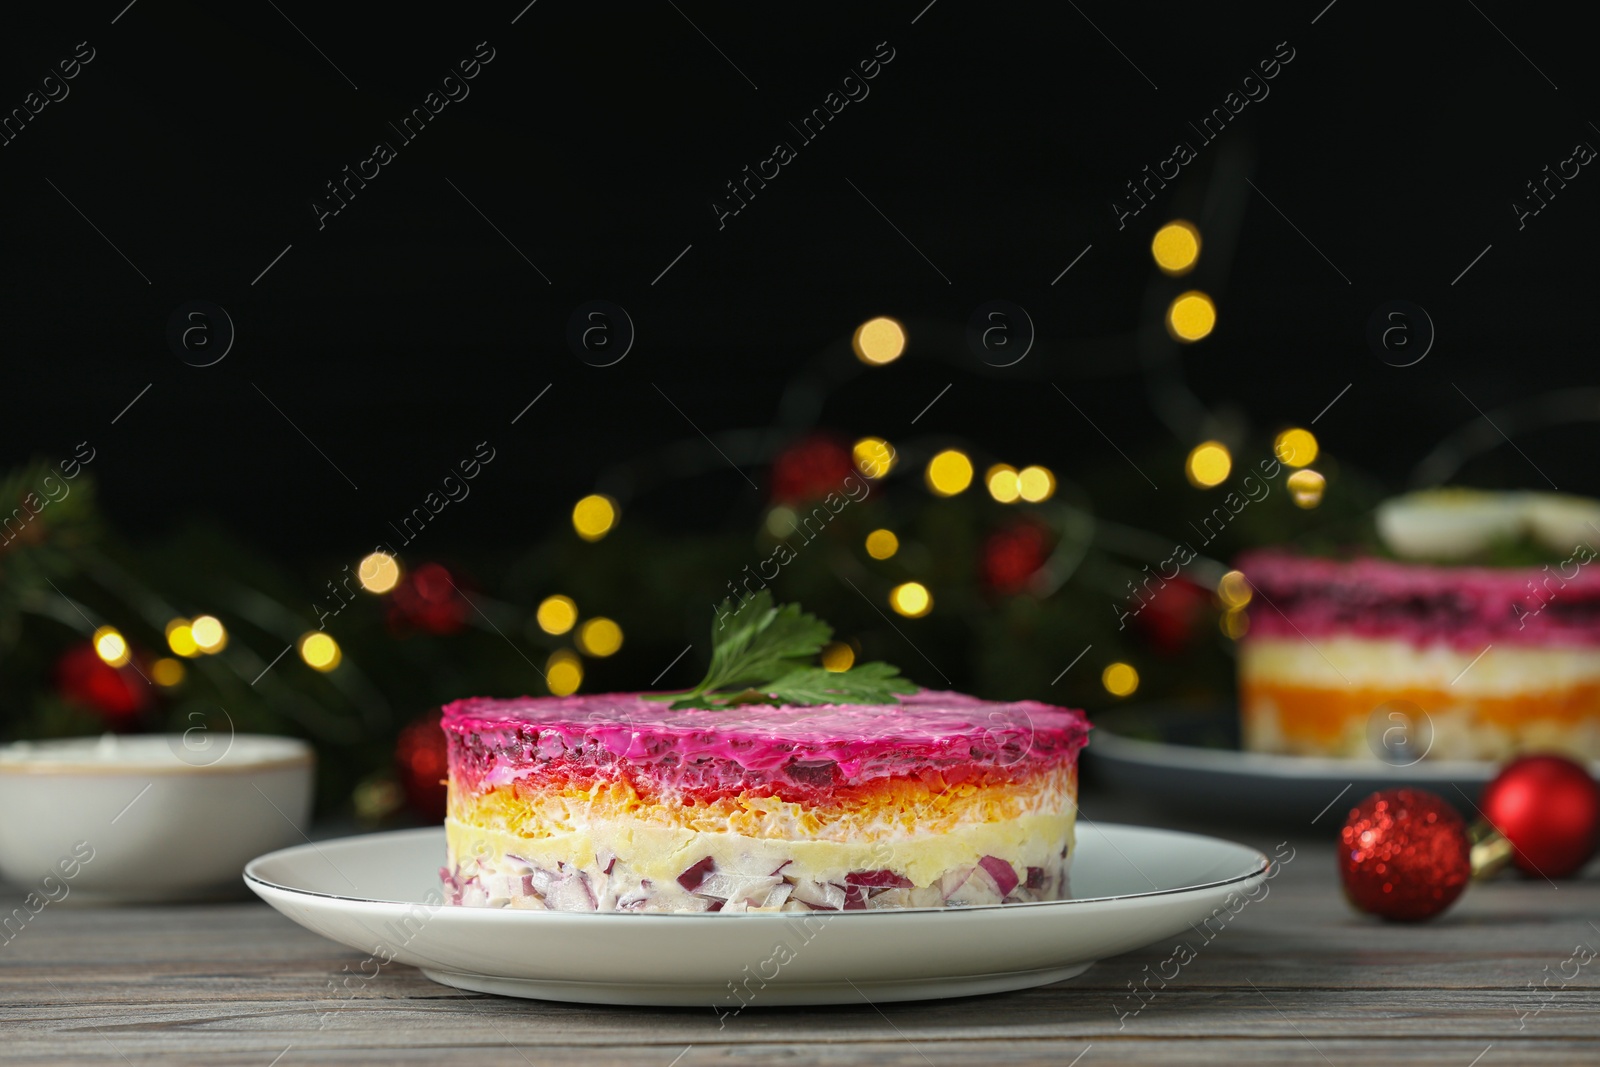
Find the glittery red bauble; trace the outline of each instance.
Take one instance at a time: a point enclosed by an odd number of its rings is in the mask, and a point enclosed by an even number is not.
[[[445,818],[447,792],[444,780],[447,774],[446,741],[441,725],[441,712],[435,711],[418,718],[401,730],[395,746],[396,764],[409,809],[420,819],[437,822]]]
[[[804,438],[781,451],[774,461],[771,474],[771,496],[775,503],[794,504],[823,499],[830,493],[844,494],[848,487],[843,483],[855,471],[850,451],[839,441],[828,435],[817,434]]]
[[[1550,878],[1566,877],[1578,872],[1595,852],[1600,833],[1600,788],[1584,767],[1568,758],[1552,755],[1528,755],[1509,762],[1483,792],[1480,807],[1485,817],[1514,847],[1512,862],[1524,872]]]
[[[983,583],[1001,594],[1011,594],[1023,591],[1048,557],[1050,547],[1048,530],[1038,522],[1020,521],[989,536],[983,545],[980,567]]]
[[[120,668],[113,667],[101,660],[90,642],[70,648],[56,663],[56,679],[59,692],[69,701],[92,708],[115,727],[129,723],[153,703],[151,687],[130,664]]]
[[[459,591],[459,582],[440,564],[428,562],[407,575],[391,594],[389,605],[390,624],[401,629],[409,627],[438,635],[447,635],[462,629],[472,608]]]
[[[1446,800],[1425,790],[1402,788],[1373,793],[1355,806],[1340,833],[1339,870],[1348,899],[1358,908],[1391,920],[1412,921],[1427,919],[1449,907],[1463,891],[1471,875],[1469,836],[1464,820]]]

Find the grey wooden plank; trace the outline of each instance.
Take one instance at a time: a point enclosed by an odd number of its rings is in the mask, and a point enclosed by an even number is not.
[[[1135,1015],[1117,1013],[1104,992],[1072,990],[1064,986],[994,997],[917,1004],[845,1005],[816,1008],[752,1009],[720,1021],[709,1009],[629,1009],[514,1001],[476,996],[427,998],[397,990],[395,995],[347,1001],[178,998],[135,1005],[111,1003],[89,1010],[74,1002],[6,1006],[4,1027],[13,1040],[65,1031],[121,1033],[136,1041],[176,1028],[195,1035],[251,1034],[316,1045],[332,1034],[371,1031],[386,1043],[403,1042],[418,1034],[471,1043],[487,1027],[530,1038],[543,1033],[577,1044],[604,1044],[633,1029],[658,1041],[708,1042],[866,1036],[885,1030],[940,1040],[998,1040],[1084,1036],[1198,1037],[1345,1036],[1354,1021],[1364,1031],[1401,1038],[1426,1035],[1483,1038],[1593,1036],[1600,1007],[1600,989],[1569,989],[1523,1027],[1502,989],[1441,992],[1291,989],[1255,984],[1242,987],[1164,992]]]
[[[1211,1058],[1211,1050],[1186,1041],[1018,1042],[1007,1044],[960,1042],[932,1045],[879,1043],[859,1049],[821,1044],[757,1044],[717,1048],[621,1044],[599,1051],[556,1044],[472,1048],[469,1052],[474,1067],[538,1067],[581,1062],[586,1067],[704,1067],[709,1064],[793,1065],[798,1063],[834,1067],[869,1062],[876,1067],[1103,1067],[1107,1064],[1159,1067],[1196,1064],[1377,1063],[1424,1067],[1465,1067],[1487,1049],[1462,1041],[1375,1043],[1351,1040],[1321,1043],[1314,1050],[1301,1040],[1264,1040],[1228,1046],[1225,1057]],[[204,1052],[119,1056],[116,1052],[51,1055],[50,1065],[161,1064],[206,1064],[221,1067],[269,1067],[272,1057],[282,1053],[278,1067],[357,1063],[435,1064],[458,1053],[454,1048],[426,1046],[384,1050],[379,1054],[361,1046],[322,1050],[308,1054],[296,1047],[268,1052]],[[1513,1050],[1494,1045],[1479,1063],[1484,1067],[1496,1064],[1537,1062],[1543,1067],[1594,1064],[1593,1043],[1547,1041]],[[0,1051],[0,1062],[38,1062],[13,1058]]]

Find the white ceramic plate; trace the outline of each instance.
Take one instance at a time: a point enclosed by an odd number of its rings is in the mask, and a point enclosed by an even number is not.
[[[374,974],[391,960],[417,967],[435,981],[469,990],[560,1001],[637,1005],[708,1005],[723,1013],[756,1006],[934,999],[1021,989],[1075,977],[1096,961],[1183,932],[1267,877],[1269,860],[1251,848],[1202,836],[1080,821],[1069,900],[969,908],[761,914],[566,913],[455,907],[441,903],[437,874],[445,853],[443,830],[432,828],[355,837],[290,848],[256,858],[244,870],[249,887],[292,921],[368,955],[361,972]]]

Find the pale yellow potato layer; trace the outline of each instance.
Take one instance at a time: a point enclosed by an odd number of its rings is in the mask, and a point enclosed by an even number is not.
[[[770,875],[783,865],[783,875],[822,882],[842,879],[848,872],[887,869],[903,874],[919,887],[929,886],[949,871],[975,865],[983,856],[996,856],[1012,864],[1022,874],[1028,866],[1058,867],[1073,843],[1076,806],[1069,800],[1061,812],[958,827],[941,833],[872,841],[782,840],[650,825],[635,821],[594,820],[582,829],[540,838],[528,838],[467,825],[452,818],[446,821],[450,865],[470,876],[474,868],[501,873],[517,866],[507,855],[521,858],[529,864],[555,870],[561,863],[590,872],[604,867],[601,857],[613,857],[633,874],[670,886],[688,868],[709,855],[718,869],[752,876]]]

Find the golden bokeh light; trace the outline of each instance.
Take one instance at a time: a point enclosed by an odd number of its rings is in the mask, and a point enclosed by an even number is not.
[[[1224,635],[1232,640],[1238,640],[1248,633],[1250,623],[1247,611],[1242,608],[1236,608],[1223,613],[1219,619],[1219,628]]]
[[[1223,575],[1217,584],[1217,596],[1227,609],[1240,609],[1249,604],[1253,595],[1252,587],[1246,576],[1239,570],[1230,570]]]
[[[188,619],[176,618],[166,624],[165,635],[170,649],[177,655],[188,658],[194,657],[200,654],[200,648],[193,635],[191,624]]]
[[[1020,499],[1020,490],[1018,482],[1018,473],[1015,468],[1005,464],[997,464],[990,467],[985,474],[985,484],[992,498],[1001,503],[1010,504]]]
[[[869,533],[865,540],[865,547],[867,552],[872,558],[880,560],[888,559],[895,555],[899,548],[899,539],[891,530],[879,528]]]
[[[107,664],[113,667],[123,667],[130,661],[131,655],[127,642],[117,629],[110,626],[102,626],[95,631],[92,637],[92,643],[97,656]]]
[[[1232,458],[1228,448],[1220,442],[1213,440],[1198,444],[1188,455],[1185,466],[1186,475],[1191,484],[1200,488],[1210,488],[1221,484],[1231,474]]]
[[[356,785],[351,794],[351,807],[356,818],[364,824],[376,823],[397,812],[406,802],[405,791],[398,780],[386,777],[368,777]]]
[[[342,651],[336,641],[327,633],[319,631],[312,631],[301,636],[298,643],[298,651],[301,658],[307,665],[320,672],[328,672],[334,670],[342,661]]]
[[[821,664],[829,672],[841,672],[849,670],[853,666],[855,659],[855,652],[849,644],[842,642],[829,642],[821,651]]]
[[[358,567],[358,580],[365,590],[374,594],[384,594],[394,589],[400,578],[400,567],[395,558],[386,552],[375,551],[362,559]]]
[[[796,531],[797,513],[791,508],[784,505],[776,505],[769,510],[766,516],[765,525],[768,533],[775,538],[783,538]]]
[[[1175,340],[1186,343],[1201,340],[1213,331],[1216,321],[1216,308],[1209,296],[1199,291],[1189,291],[1176,297],[1167,311],[1166,322],[1169,333]]]
[[[1326,482],[1324,476],[1314,470],[1304,469],[1293,472],[1286,481],[1293,502],[1302,509],[1314,509],[1321,503],[1324,494]]]
[[[1319,445],[1315,437],[1310,431],[1299,428],[1292,428],[1279,433],[1274,440],[1274,452],[1278,459],[1285,464],[1297,468],[1309,466],[1318,457]]]
[[[558,635],[568,632],[577,623],[578,611],[575,601],[564,595],[557,594],[544,598],[537,607],[535,617],[537,625],[547,634]]]
[[[227,631],[219,619],[210,615],[202,615],[193,619],[190,625],[192,639],[200,651],[209,654],[220,652],[226,647],[228,639]]]
[[[603,538],[615,526],[617,519],[617,509],[614,501],[602,494],[591,494],[579,500],[572,510],[572,523],[579,536],[587,541],[594,542]]]
[[[926,615],[932,610],[933,602],[930,591],[921,583],[913,581],[895,586],[890,592],[889,601],[893,610],[905,617],[918,618]]]
[[[157,660],[151,665],[150,674],[153,681],[164,688],[171,688],[180,684],[185,677],[186,669],[180,660],[169,657],[164,657]]]
[[[879,316],[868,320],[855,330],[852,340],[852,347],[858,359],[869,365],[880,366],[893,362],[902,355],[906,346],[906,335],[903,326],[893,318]]]
[[[1032,465],[1022,469],[1018,474],[1018,486],[1021,499],[1031,503],[1038,503],[1049,499],[1055,491],[1056,483],[1052,472],[1047,468],[1037,465]]]
[[[623,645],[623,633],[621,627],[614,621],[601,615],[585,621],[578,629],[577,642],[580,650],[593,657],[602,658],[615,654]]]
[[[1139,683],[1139,674],[1133,666],[1124,662],[1118,661],[1110,664],[1102,671],[1102,684],[1107,691],[1114,696],[1121,697],[1129,696],[1137,690]]]
[[[584,673],[581,662],[576,654],[567,649],[559,649],[551,654],[546,663],[546,682],[551,694],[560,697],[568,696],[576,692],[582,683]]]
[[[888,442],[881,438],[869,435],[856,441],[852,449],[852,455],[855,466],[866,477],[876,479],[885,476],[892,468],[896,459],[896,454]]]
[[[1158,267],[1168,275],[1178,276],[1188,273],[1197,263],[1200,252],[1200,237],[1198,229],[1187,221],[1179,219],[1168,223],[1158,230],[1151,242],[1151,253]]]
[[[973,480],[974,469],[970,460],[961,450],[947,449],[936,454],[928,463],[925,474],[925,481],[930,490],[940,496],[954,496],[966,490]]]

